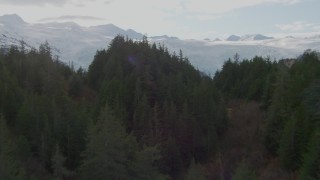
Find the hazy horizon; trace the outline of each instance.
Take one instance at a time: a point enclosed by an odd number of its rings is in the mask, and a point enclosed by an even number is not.
[[[317,9],[320,5],[320,1],[312,0],[244,0],[233,2],[229,0],[223,2],[204,0],[199,1],[191,0],[185,0],[173,1],[165,0],[160,2],[156,1],[139,0],[134,2],[122,0],[92,0],[88,1],[80,0],[46,0],[42,1],[38,0],[0,0],[0,15],[11,14],[16,14],[20,16],[28,23],[63,22],[74,22],[82,26],[89,26],[107,24],[113,24],[124,29],[131,29],[149,36],[165,35],[174,36],[184,39],[225,38],[232,34],[238,35],[253,34],[263,34],[269,36],[279,36],[320,32],[320,22],[318,18],[320,13]]]

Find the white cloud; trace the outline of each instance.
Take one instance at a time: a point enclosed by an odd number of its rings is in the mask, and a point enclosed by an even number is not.
[[[290,5],[296,4],[301,2],[301,0],[286,0],[282,2],[285,4]]]
[[[106,20],[105,18],[101,18],[92,16],[81,16],[67,15],[63,15],[65,16],[54,17],[44,18],[39,20],[40,22],[51,21],[65,21],[82,20],[90,20],[99,21]]]
[[[316,31],[320,31],[320,25],[318,24],[319,25],[315,25],[312,29]]]
[[[151,36],[166,34],[186,38],[189,36],[196,37],[213,37],[216,33],[210,31],[218,30],[220,32],[225,32],[214,25],[216,19],[228,16],[228,13],[238,9],[260,5],[269,4],[275,4],[281,6],[296,4],[304,0],[212,0],[130,0],[0,0],[0,14],[9,14],[16,13],[23,17],[26,22],[37,23],[41,19],[48,18],[54,20],[60,20],[51,17],[60,17],[61,21],[66,20],[75,21],[81,25],[88,26],[109,23],[113,23],[118,26],[125,29],[131,28],[139,32],[146,33]],[[100,20],[84,17],[85,14],[94,17],[106,18],[104,20]],[[66,15],[71,15],[75,17],[66,17]]]
[[[242,8],[247,7],[259,5],[266,3],[272,3],[288,5],[296,4],[297,3],[301,1],[299,0],[236,0],[238,1],[232,0],[226,0],[220,1],[222,0],[187,0],[185,3],[185,10],[189,12],[213,13],[223,13]]]
[[[208,14],[201,14],[193,16],[195,18],[201,21],[209,21],[217,19],[221,17],[220,15]]]
[[[287,24],[277,24],[276,27],[283,31],[292,32],[304,31],[313,30],[319,30],[320,28],[319,29],[319,24],[315,24],[301,21],[295,21],[295,22]]]
[[[192,37],[196,39],[208,38],[211,39],[209,38],[214,38],[218,36],[220,33],[216,31],[210,31],[200,32],[188,31],[190,32],[185,32],[185,37],[190,36],[188,37]]]
[[[35,6],[40,6],[48,4],[55,5],[59,6],[67,4],[72,4],[79,7],[84,7],[90,3],[96,3],[101,2],[105,5],[108,5],[116,3],[125,5],[132,5],[131,8],[137,8],[141,7],[146,8],[152,7],[160,9],[172,10],[176,11],[195,12],[200,13],[213,14],[222,13],[245,7],[259,5],[265,3],[274,3],[290,5],[295,4],[300,2],[302,0],[235,0],[198,0],[144,0],[137,0],[133,1],[125,0],[0,0],[0,4],[24,5]]]
[[[21,5],[31,5],[35,6],[39,5],[41,6],[47,4],[60,5],[64,4],[69,0],[0,0],[0,3],[3,4]]]
[[[84,3],[97,1],[95,0],[0,0],[0,4],[18,5],[36,6],[50,5],[61,6],[66,4],[69,3],[76,5],[84,5]]]

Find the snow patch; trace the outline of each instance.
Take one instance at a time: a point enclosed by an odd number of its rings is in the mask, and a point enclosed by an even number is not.
[[[319,33],[297,34],[292,34],[292,37],[273,38],[257,34],[253,35],[238,36],[234,36],[230,39],[236,41],[231,41],[219,39],[211,40],[182,40],[175,37],[171,37],[166,35],[150,37],[148,39],[150,43],[163,44],[168,48],[170,52],[177,52],[181,49],[184,54],[195,67],[204,72],[213,74],[216,70],[221,68],[223,64],[227,59],[232,58],[237,52],[240,56],[240,59],[249,59],[257,55],[265,57],[269,55],[271,59],[291,58],[296,57],[302,53],[307,49],[311,49],[320,51],[320,31]],[[87,68],[91,62],[95,54],[98,49],[107,48],[112,39],[119,34],[123,35],[138,41],[143,35],[132,30],[124,30],[112,24],[99,26],[87,27],[82,27],[74,23],[56,23],[24,24],[24,26],[10,26],[4,19],[8,19],[8,17],[4,18],[0,15],[0,38],[1,44],[14,44],[19,45],[19,41],[23,40],[32,46],[37,47],[42,43],[47,40],[50,45],[60,50],[60,54],[57,50],[53,55],[59,55],[61,60],[67,63],[73,62],[76,67],[80,67]],[[11,18],[18,20],[19,18],[11,16]]]

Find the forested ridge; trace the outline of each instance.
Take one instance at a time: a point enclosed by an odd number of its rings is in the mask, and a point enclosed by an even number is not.
[[[2,50],[0,54],[0,179],[151,179],[320,179],[320,161],[320,69],[319,52],[307,51],[296,59],[273,61],[267,58],[257,57],[250,60],[239,61],[238,57],[226,61],[221,69],[212,78],[200,72],[192,66],[182,52],[170,54],[164,45],[150,44],[146,38],[140,41],[134,41],[117,35],[106,49],[98,50],[88,70],[74,68],[60,62],[57,57],[52,56],[50,47],[46,42],[37,49],[26,50],[23,44],[19,47]]]

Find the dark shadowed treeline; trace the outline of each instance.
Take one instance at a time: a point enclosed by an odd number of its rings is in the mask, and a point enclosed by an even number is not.
[[[224,94],[228,99],[241,99],[247,101],[255,101],[259,103],[261,108],[266,114],[264,118],[256,118],[256,123],[260,123],[260,135],[265,147],[264,159],[276,159],[284,170],[293,175],[284,179],[289,179],[295,178],[302,179],[319,179],[320,147],[320,141],[319,137],[320,129],[319,117],[320,107],[320,57],[318,52],[308,51],[296,59],[282,60],[277,63],[257,57],[250,60],[246,60],[241,62],[228,60],[224,65],[222,70],[216,73],[214,80],[216,85]],[[283,179],[282,175],[287,173],[281,173],[272,177],[276,179]],[[256,164],[256,173],[268,167],[265,166],[259,169]],[[255,143],[249,145],[255,147],[260,144]],[[244,166],[240,164],[236,172]],[[256,113],[259,111],[255,110],[250,113]],[[245,127],[246,123],[241,126]],[[236,136],[241,138],[241,135]],[[243,121],[239,118],[237,119]]]
[[[98,50],[88,70],[80,69],[76,70],[52,57],[50,46],[46,43],[35,49],[27,50],[23,45],[0,51],[0,179],[28,179],[32,180],[53,179],[190,179],[319,179],[320,149],[320,113],[320,64],[318,52],[307,51],[296,59],[273,62],[266,58],[256,57],[250,60],[238,61],[227,60],[222,69],[211,78],[196,70],[182,54],[170,54],[164,46],[154,44],[150,45],[146,37],[141,41],[133,41],[117,35],[106,50]]]
[[[141,42],[134,42],[118,35],[112,42],[107,50],[99,50],[87,72],[82,69],[75,70],[52,58],[49,44],[42,44],[39,49],[27,50],[23,47],[13,47],[5,53],[0,54],[0,100],[1,123],[0,142],[0,179],[152,179],[156,178],[163,179],[169,178],[182,179],[190,163],[205,163],[215,154],[218,142],[226,127],[226,113],[223,100],[209,77],[203,76],[191,66],[189,62],[182,54],[178,56],[169,54],[164,46],[149,45],[146,39]]]
[[[150,46],[145,38],[140,42],[135,42],[131,40],[126,40],[122,37],[118,36],[112,42],[107,50],[98,51],[88,71],[88,80],[90,87],[99,93],[99,109],[106,104],[112,109],[115,114],[125,126],[127,131],[135,136],[140,145],[154,146],[157,145],[160,150],[160,158],[156,164],[163,173],[179,178],[181,173],[190,163],[193,158],[197,162],[205,163],[215,154],[219,138],[223,133],[227,125],[225,108],[223,100],[209,77],[203,76],[191,66],[187,58],[183,57],[182,52],[178,56],[169,54],[165,47],[154,45]]]
[[[92,116],[91,104],[95,104],[95,93],[90,90],[85,84],[85,72],[80,69],[76,72],[71,68],[52,58],[50,48],[47,44],[42,44],[38,50],[34,49],[27,51],[22,47],[13,47],[5,54],[0,55],[0,114],[1,119],[0,144],[0,179],[47,179],[73,176],[75,169],[81,164],[81,153],[85,148],[86,130]]]

